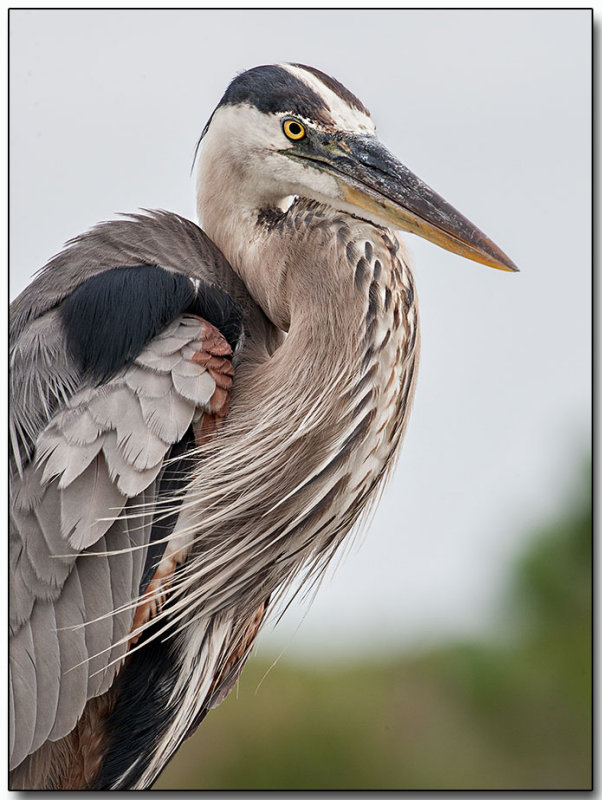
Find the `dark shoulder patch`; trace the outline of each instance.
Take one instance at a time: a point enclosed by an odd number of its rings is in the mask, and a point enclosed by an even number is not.
[[[328,107],[320,96],[303,82],[281,67],[276,65],[257,66],[240,74],[232,80],[218,106],[237,104],[248,102],[264,113],[288,112],[322,124],[332,124],[332,119]]]
[[[154,265],[112,268],[94,276],[77,287],[62,304],[61,313],[69,350],[84,373],[100,383],[106,381],[124,367],[131,363],[152,338],[182,313],[193,313],[205,319],[219,329],[234,349],[242,330],[242,311],[228,294],[205,283],[200,283],[196,289],[189,278]]]
[[[338,80],[316,68],[301,64],[294,63],[294,66],[309,72],[319,79],[323,84],[350,106],[369,116],[370,112],[357,97],[342,84]]]

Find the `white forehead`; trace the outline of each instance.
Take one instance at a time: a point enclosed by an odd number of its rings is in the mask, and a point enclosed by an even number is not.
[[[342,130],[364,134],[375,134],[375,126],[369,115],[352,106],[327,86],[314,74],[300,67],[289,64],[278,65],[303,82],[311,89],[318,94],[327,106],[332,117],[337,127]]]

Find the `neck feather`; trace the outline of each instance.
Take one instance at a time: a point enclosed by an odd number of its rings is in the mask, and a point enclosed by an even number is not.
[[[259,604],[289,581],[303,565],[325,566],[347,532],[375,496],[398,451],[414,387],[418,345],[418,323],[412,278],[395,236],[388,231],[303,200],[282,219],[276,220],[268,238],[264,229],[258,231],[253,255],[266,265],[279,263],[277,280],[288,301],[278,309],[290,332],[281,347],[262,365],[244,365],[238,369],[228,422],[211,448],[211,457],[202,461],[190,493],[189,528],[195,532],[197,559],[191,559],[186,578],[203,611],[217,611],[240,603]],[[263,289],[267,307],[277,292]],[[236,264],[246,281],[248,265]]]

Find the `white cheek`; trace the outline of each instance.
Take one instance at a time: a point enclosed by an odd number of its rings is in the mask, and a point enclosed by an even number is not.
[[[340,194],[336,180],[330,175],[309,165],[280,153],[271,153],[266,155],[264,163],[272,185],[278,187],[279,205],[283,201],[283,196],[298,195],[311,199],[338,198]]]
[[[279,117],[273,114],[264,114],[248,104],[233,106],[224,106],[216,109],[207,133],[201,143],[201,147],[207,148],[214,152],[227,152],[244,167],[258,156],[290,146],[282,131]]]
[[[338,198],[340,194],[337,182],[334,177],[324,172],[308,166],[303,166],[303,172],[300,178],[300,186],[305,190],[304,195],[310,197],[322,200],[325,198],[334,199]]]

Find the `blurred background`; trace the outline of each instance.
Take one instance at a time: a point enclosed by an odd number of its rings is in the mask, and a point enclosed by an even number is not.
[[[583,463],[580,481],[566,499],[563,513],[530,531],[531,541],[513,565],[498,619],[489,632],[478,637],[461,636],[423,648],[406,648],[395,656],[382,650],[368,654],[360,646],[355,656],[339,663],[300,663],[292,657],[273,664],[261,648],[250,660],[237,687],[218,710],[213,711],[160,777],[155,789],[205,788],[210,789],[473,789],[574,790],[591,788],[591,519],[589,465]]]
[[[161,207],[195,218],[191,164],[198,135],[234,73],[258,64],[292,60],[316,66],[340,79],[370,107],[381,138],[402,161],[494,239],[522,269],[517,276],[490,270],[410,236],[422,321],[422,355],[415,405],[398,466],[370,525],[354,537],[314,599],[297,596],[278,625],[266,627],[236,691],[207,719],[160,779],[156,788],[343,789],[574,789],[590,787],[590,626],[591,202],[591,13],[586,10],[510,11],[17,11],[10,12],[10,293],[13,298],[67,239],[120,211]]]

